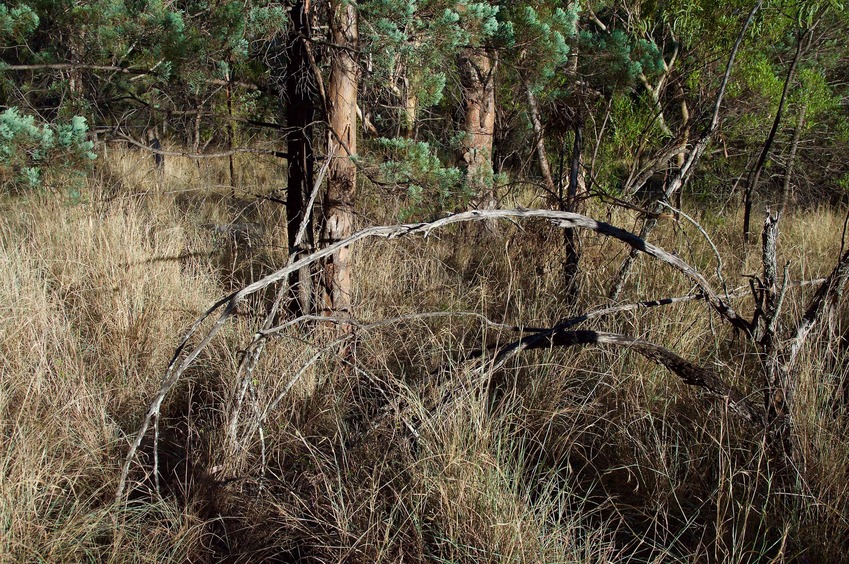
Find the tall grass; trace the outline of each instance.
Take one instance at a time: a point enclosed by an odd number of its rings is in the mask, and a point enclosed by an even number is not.
[[[116,505],[113,499],[123,457],[177,343],[193,320],[222,294],[285,264],[282,209],[272,201],[255,198],[279,187],[284,174],[276,163],[239,160],[239,190],[230,192],[223,167],[169,159],[163,177],[137,152],[112,149],[79,200],[52,193],[3,200],[0,223],[0,561],[315,561],[386,562],[783,561],[839,561],[849,546],[849,467],[846,354],[842,313],[834,316],[805,351],[793,420],[801,451],[791,479],[772,464],[757,431],[741,423],[723,404],[625,349],[540,350],[514,359],[491,383],[481,379],[466,360],[470,351],[510,341],[516,335],[468,316],[400,321],[358,336],[352,359],[341,360],[328,348],[267,418],[260,434],[250,424],[327,341],[321,326],[298,326],[270,343],[251,377],[247,408],[241,415],[242,447],[234,452],[225,441],[240,355],[265,311],[265,296],[244,307],[166,400],[159,427],[158,479],[154,480],[150,438],[132,469],[130,497]],[[561,234],[547,225],[529,223],[486,238],[458,227],[423,240],[380,241],[356,248],[356,313],[364,321],[428,311],[473,312],[507,324],[544,326],[598,305],[626,249],[594,235],[583,235],[582,294],[577,306],[563,301],[559,293]],[[699,364],[718,368],[725,378],[760,398],[757,359],[741,337],[723,327],[700,301],[598,319],[587,327],[620,332],[664,345]],[[781,221],[780,261],[790,260],[793,280],[822,276],[832,269],[840,244],[843,216],[836,209],[799,210]],[[743,249],[736,216],[717,218],[698,216],[721,252],[729,288],[759,271],[759,249]],[[652,241],[693,263],[720,289],[714,253],[700,233],[686,223],[666,222]],[[692,290],[682,276],[641,257],[623,300],[684,295]],[[398,203],[365,185],[358,211],[363,224],[394,221]],[[797,319],[814,289],[793,288],[783,323]],[[614,210],[612,223],[631,228],[634,216]],[[735,298],[735,308],[749,312],[752,298]]]

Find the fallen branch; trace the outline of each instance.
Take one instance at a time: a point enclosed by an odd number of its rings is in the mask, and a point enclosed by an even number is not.
[[[831,273],[820,286],[808,306],[804,315],[796,327],[793,337],[785,344],[780,353],[780,373],[776,375],[783,389],[785,409],[789,409],[796,389],[796,380],[793,376],[798,356],[810,333],[823,316],[829,312],[843,295],[849,274],[849,251],[845,251],[841,258]]]
[[[189,366],[208,345],[234,312],[239,302],[245,298],[285,279],[289,274],[335,253],[341,249],[368,238],[383,238],[392,239],[405,236],[419,235],[426,236],[435,229],[466,222],[492,220],[542,219],[549,220],[561,228],[576,228],[590,230],[619,240],[673,267],[691,280],[704,295],[704,299],[724,318],[734,326],[749,334],[751,329],[749,323],[735,312],[733,308],[719,297],[704,277],[678,257],[646,242],[630,232],[576,213],[547,210],[508,209],[504,210],[473,210],[447,216],[432,222],[370,227],[295,261],[215,303],[192,326],[177,348],[167,369],[161,385],[131,445],[124,463],[116,494],[116,502],[120,502],[125,489],[130,466],[153,418],[157,416],[165,397]],[[190,339],[205,320],[220,310],[219,316],[205,337],[178,363]]]
[[[730,408],[737,414],[754,423],[760,423],[763,419],[763,415],[747,398],[742,392],[727,383],[712,370],[697,365],[687,360],[670,350],[650,342],[620,334],[589,331],[555,331],[543,338],[536,339],[524,349],[527,350],[554,346],[563,347],[591,344],[624,346],[657,363],[662,365],[681,378],[684,383],[703,388],[727,401]]]

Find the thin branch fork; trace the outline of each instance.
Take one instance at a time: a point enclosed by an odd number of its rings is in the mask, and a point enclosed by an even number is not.
[[[751,328],[748,322],[737,314],[729,304],[720,298],[703,276],[679,258],[627,231],[576,213],[539,209],[503,209],[499,210],[474,210],[450,215],[432,222],[370,227],[297,260],[215,303],[194,323],[177,348],[163,378],[159,391],[155,396],[131,445],[124,463],[116,494],[116,502],[120,502],[123,497],[130,466],[151,423],[158,414],[165,397],[189,366],[208,345],[235,311],[238,303],[248,296],[283,280],[291,273],[320,260],[360,241],[370,238],[383,238],[392,239],[405,236],[418,235],[427,236],[431,231],[451,225],[467,222],[493,220],[545,219],[562,228],[576,228],[590,230],[619,240],[673,267],[692,281],[705,296],[705,300],[724,318],[734,326],[750,334]],[[219,316],[202,340],[181,360],[189,341],[205,320],[219,311]],[[847,253],[847,269],[849,272],[849,253]]]

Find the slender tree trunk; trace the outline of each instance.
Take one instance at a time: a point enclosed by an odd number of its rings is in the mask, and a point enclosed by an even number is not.
[[[682,123],[681,145],[684,147],[689,143],[690,131],[690,116],[685,93],[683,88],[679,83],[677,93],[680,99],[680,108]],[[676,159],[676,164],[678,171],[682,170],[686,161],[686,148],[677,154]],[[680,189],[676,191],[675,195],[676,203],[676,209],[682,210],[683,184]]]
[[[411,82],[408,77],[404,77],[404,105],[402,119],[403,128],[405,137],[409,139],[414,139],[416,134],[416,127],[418,107],[418,98],[411,86]]]
[[[783,115],[783,111],[789,91],[802,50],[804,36],[799,36],[797,43],[797,47],[785,80],[778,108],[771,128],[763,145],[755,166],[748,176],[744,185],[744,224],[743,229],[744,243],[748,244],[750,236],[750,224],[754,193],[756,192],[769,152],[771,148]]]
[[[311,36],[307,3],[302,0],[297,0],[291,9],[291,26],[287,46],[287,64],[285,90],[287,124],[288,128],[287,139],[288,160],[286,209],[287,217],[287,237],[290,254],[298,254],[310,250],[314,242],[312,221],[308,225],[302,248],[295,248],[297,232],[307,211],[305,207],[314,181],[313,123],[315,114],[315,84],[306,44]],[[305,267],[289,276],[290,297],[289,309],[295,316],[306,315],[313,311],[313,296],[311,268]]]
[[[479,200],[479,206],[485,209],[494,207],[497,200],[493,190],[492,174],[493,176],[492,154],[495,118],[495,75],[498,64],[497,57],[480,48],[464,48],[457,57],[460,73],[461,85],[465,101],[465,136],[462,142],[461,159],[465,166],[468,186]]]
[[[738,35],[729,57],[723,79],[714,106],[711,120],[707,128],[701,135],[683,164],[673,177],[668,183],[663,198],[668,201],[670,197],[684,186],[692,174],[696,165],[710,142],[719,124],[720,109],[738,51],[747,30],[764,1],[758,0],[749,13]],[[618,298],[631,271],[637,255],[633,248],[622,264],[617,274],[614,278],[608,297],[613,300]],[[654,214],[645,220],[639,236],[644,240],[657,224],[656,214],[663,209],[660,204],[656,204],[653,209]]]
[[[193,153],[197,154],[200,152],[201,134],[200,135],[203,109],[203,100],[197,99],[197,112],[194,119],[193,136],[192,145]],[[201,159],[195,159],[195,165],[199,172],[200,171],[201,165]]]
[[[577,232],[571,228],[565,228],[564,233],[564,247],[565,251],[564,270],[564,300],[569,306],[576,305],[580,290],[579,280],[580,244]],[[573,148],[565,212],[578,212],[579,197],[585,190],[585,186],[582,172],[583,128],[582,124],[576,120],[573,128],[574,132]]]
[[[231,82],[232,78],[232,61],[228,61],[229,67],[226,77],[227,83],[225,88],[226,102],[229,119],[227,125],[227,136],[229,148],[231,153],[228,157],[229,173],[229,181],[231,189],[231,196],[235,197],[235,171],[233,150],[235,138],[235,120],[233,119],[232,88]]]
[[[324,196],[322,240],[323,245],[330,245],[353,234],[354,220],[354,200],[356,192],[356,168],[351,156],[356,154],[357,148],[357,95],[359,76],[357,63],[354,58],[358,45],[357,13],[355,3],[345,0],[332,0],[331,5],[330,28],[332,41],[335,45],[332,57],[328,91],[328,120],[330,131],[328,137],[328,155],[333,155],[328,174],[327,190]],[[350,249],[346,247],[338,251],[323,261],[322,299],[324,312],[335,315],[350,315],[352,303],[352,278]]]
[[[802,131],[804,127],[806,111],[807,107],[804,103],[799,110],[799,114],[788,158],[787,166],[783,182],[782,196],[781,215],[783,215],[789,203],[791,192],[791,182],[798,148]]]
[[[557,189],[553,179],[545,145],[545,131],[541,121],[536,98],[530,85],[525,83],[526,98],[528,103],[528,113],[532,123],[534,134],[536,151],[541,174],[546,188],[549,192],[549,198],[553,200],[557,198]]]
[[[198,100],[198,106],[194,121],[193,134],[193,142],[192,147],[195,154],[199,153],[200,149],[200,141],[201,143],[200,133],[202,117],[203,104],[201,100]],[[197,163],[201,162],[198,158]]]

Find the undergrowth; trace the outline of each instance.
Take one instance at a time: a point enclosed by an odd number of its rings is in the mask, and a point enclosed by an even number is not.
[[[240,415],[240,449],[226,443],[240,355],[265,313],[270,294],[244,305],[193,366],[163,405],[157,451],[149,435],[130,471],[131,491],[125,500],[114,502],[121,464],[176,345],[194,319],[220,296],[286,264],[283,210],[267,196],[285,176],[275,162],[239,161],[240,191],[223,187],[224,170],[170,159],[164,175],[157,177],[146,157],[114,149],[92,176],[83,198],[68,202],[59,191],[6,198],[0,205],[0,423],[0,559],[5,561],[276,562],[362,562],[839,561],[849,546],[849,396],[843,316],[835,315],[805,350],[793,421],[801,456],[790,474],[773,466],[759,431],[744,424],[718,400],[625,349],[589,348],[527,352],[511,361],[493,380],[481,380],[468,354],[512,341],[517,334],[462,311],[514,326],[548,326],[599,305],[626,250],[621,244],[582,233],[582,291],[577,305],[560,297],[562,233],[543,223],[524,223],[490,236],[464,227],[437,232],[431,238],[373,242],[355,248],[357,318],[372,321],[425,312],[458,312],[451,317],[405,318],[358,335],[351,356],[340,359],[321,325],[296,325],[269,343],[250,380],[247,407]],[[759,398],[755,353],[698,300],[595,319],[584,328],[619,332],[663,345],[698,364],[718,369],[727,380]],[[836,209],[799,210],[782,219],[779,263],[788,260],[794,281],[825,276],[837,261],[843,217]],[[723,258],[723,278],[731,289],[759,270],[759,248],[743,249],[736,215],[720,224],[706,226]],[[722,289],[712,248],[692,225],[669,220],[652,241],[685,259]],[[624,302],[684,295],[694,290],[679,274],[643,256],[627,287]],[[403,206],[366,184],[358,211],[361,226],[396,222]],[[787,295],[787,324],[801,313],[814,287],[801,285]],[[611,223],[632,229],[633,214],[613,210]],[[752,309],[744,288],[733,301],[739,311]],[[277,398],[283,398],[258,428],[258,415]],[[598,204],[587,215],[604,217],[609,211]],[[298,381],[287,391],[291,378],[313,359]]]

